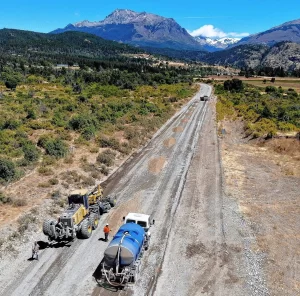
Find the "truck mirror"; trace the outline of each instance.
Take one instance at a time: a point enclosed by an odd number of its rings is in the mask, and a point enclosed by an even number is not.
[[[124,222],[125,218],[123,215],[123,220]]]
[[[156,224],[155,223],[155,220],[153,219],[152,225]]]

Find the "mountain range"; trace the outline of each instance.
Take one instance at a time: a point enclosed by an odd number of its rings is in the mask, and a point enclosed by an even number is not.
[[[193,37],[173,19],[143,12],[139,13],[129,10],[116,10],[102,21],[96,22],[84,21],[74,24],[70,24],[62,29],[58,29],[48,34],[8,29],[0,30],[0,51],[2,55],[18,54],[27,55],[32,59],[38,55],[64,55],[64,61],[71,52],[73,60],[75,55],[95,58],[105,56],[112,56],[116,54],[141,52],[143,49],[150,53],[158,54],[171,57],[179,60],[192,61],[199,61],[217,65],[230,65],[238,67],[257,68],[265,67],[280,68],[290,72],[300,69],[300,20],[288,22],[261,33],[252,35],[240,40],[233,38],[223,38],[218,40],[204,37]],[[67,47],[72,43],[72,48]]]
[[[173,19],[145,12],[138,13],[127,9],[117,9],[101,21],[92,22],[87,20],[73,24],[69,24],[65,28],[53,30],[51,33],[55,34],[70,31],[79,31],[93,34],[106,39],[129,44],[142,47],[167,48],[179,50],[205,50],[212,52],[222,50],[236,46],[247,44],[264,44],[270,46],[282,41],[286,41],[300,43],[300,19],[294,21],[288,22],[263,32],[246,37],[240,40],[236,38],[226,38],[214,39],[201,36],[193,37]]]
[[[96,22],[84,21],[73,24],[69,24],[65,28],[52,31],[51,33],[54,34],[70,31],[79,31],[93,34],[106,39],[143,47],[147,46],[160,48],[187,49],[200,50],[204,48],[183,28],[171,18],[165,18],[157,15],[144,12],[140,13],[125,9],[125,10],[117,9],[102,21]]]

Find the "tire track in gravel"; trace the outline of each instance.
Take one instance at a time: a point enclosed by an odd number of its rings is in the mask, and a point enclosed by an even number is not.
[[[143,191],[143,204],[141,211],[145,213],[152,214],[156,220],[156,227],[161,230],[158,232],[153,232],[151,246],[143,261],[140,280],[136,283],[131,292],[125,292],[129,295],[146,295],[148,287],[152,285],[155,281],[156,271],[160,264],[161,260],[167,240],[168,229],[170,229],[171,218],[176,210],[176,204],[178,204],[181,189],[184,183],[184,177],[187,172],[198,134],[197,131],[201,126],[203,122],[206,108],[206,104],[198,101],[190,120],[181,133],[173,132],[173,127],[180,126],[176,121],[170,128],[170,132],[161,137],[159,142],[153,146],[150,155],[161,155],[165,156],[167,160],[167,164],[161,173],[156,176],[143,172],[143,167],[145,163],[140,165],[138,170],[134,168],[138,173],[138,179],[132,178],[128,188],[120,188],[120,196],[131,196],[130,191]],[[170,148],[166,149],[163,144],[163,138],[176,137],[176,144]],[[97,288],[92,295],[100,295],[109,293],[103,289]]]

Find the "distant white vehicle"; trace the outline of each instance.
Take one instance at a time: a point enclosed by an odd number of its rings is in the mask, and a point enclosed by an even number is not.
[[[206,95],[200,97],[200,101],[208,101],[209,99],[210,98]]]

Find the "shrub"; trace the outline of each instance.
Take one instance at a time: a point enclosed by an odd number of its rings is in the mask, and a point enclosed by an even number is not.
[[[251,135],[252,132],[253,137],[257,138],[258,137],[268,137],[268,138],[272,137],[276,134],[277,130],[276,124],[272,121],[272,120],[263,118],[263,119],[253,124],[249,123],[247,127],[249,130]]]
[[[234,79],[230,80],[226,80],[223,85],[224,85],[224,89],[229,91],[233,90],[238,91],[238,92],[243,90],[244,88],[243,82],[241,80],[237,79]]]
[[[138,133],[135,129],[131,128],[129,128],[125,130],[124,135],[127,140],[130,140],[134,138]]]
[[[44,148],[45,148],[46,143],[54,138],[53,137],[53,136],[49,134],[44,134],[46,135],[42,135],[39,139],[37,143],[38,146]]]
[[[294,125],[290,123],[283,122],[279,122],[278,125],[278,129],[282,131],[296,131],[297,129],[298,128]]]
[[[56,190],[51,193],[51,198],[55,200],[60,198],[61,196],[61,194],[59,190]]]
[[[104,164],[109,167],[113,165],[116,154],[115,152],[109,149],[104,151],[97,156],[97,161],[100,163]]]
[[[99,149],[98,147],[91,147],[89,151],[91,152],[89,153],[98,153]]]
[[[0,191],[0,204],[7,204],[12,202],[12,199],[9,197],[5,195],[4,194],[4,193]]]
[[[12,203],[14,207],[20,207],[25,206],[27,205],[27,201],[25,199],[19,198],[15,198],[17,199],[14,199]]]
[[[119,141],[112,137],[100,136],[98,140],[100,147],[105,148],[111,148],[115,150],[118,150],[120,145]]]
[[[33,119],[33,120],[37,118],[35,110],[31,109],[29,109],[28,108],[27,113],[26,119]]]
[[[55,164],[56,160],[56,158],[52,156],[46,155],[44,155],[42,163],[42,166],[50,166]]]
[[[10,160],[2,158],[0,158],[0,178],[6,180],[4,181],[9,181],[14,179],[16,177],[17,173],[15,166],[15,164]]]
[[[67,164],[72,164],[73,162],[74,161],[72,156],[70,155],[68,156],[64,159],[64,162]]]
[[[22,234],[28,229],[30,224],[34,223],[36,221],[36,217],[30,213],[27,214],[22,216],[18,219],[18,225],[19,223],[18,230],[21,235]]]
[[[18,81],[14,78],[12,77],[6,81],[5,82],[5,86],[10,89],[12,89],[10,90],[16,89],[16,88],[18,84]]]
[[[95,128],[96,126],[97,128],[98,123],[97,119],[92,116],[89,114],[80,114],[82,115],[78,115],[72,118],[69,122],[70,127],[74,130],[81,130],[83,129],[91,126]]]
[[[82,137],[86,140],[92,140],[90,139],[94,138],[96,131],[95,127],[93,126],[88,126],[86,127],[85,127],[81,133]]]
[[[22,148],[22,149],[24,153],[24,159],[28,161],[29,162],[33,162],[38,160],[39,156],[39,152],[35,145],[32,143],[26,143]]]
[[[91,177],[83,177],[83,179],[81,183],[83,186],[94,186],[95,184],[95,179]]]
[[[52,185],[57,185],[59,182],[59,180],[55,178],[51,178],[49,181],[49,184]]]
[[[268,86],[265,88],[265,92],[269,93],[274,92],[278,91],[277,90],[276,87],[272,86]]]
[[[100,171],[103,175],[107,176],[109,174],[109,170],[106,165],[102,164],[100,167]]]
[[[58,139],[51,139],[47,141],[46,142],[44,147],[45,149],[47,154],[53,156],[57,158],[61,158],[66,156],[68,153],[68,148],[67,146],[62,140]]]
[[[49,168],[45,167],[41,167],[38,169],[38,173],[45,176],[49,176],[53,174],[53,171]]]

